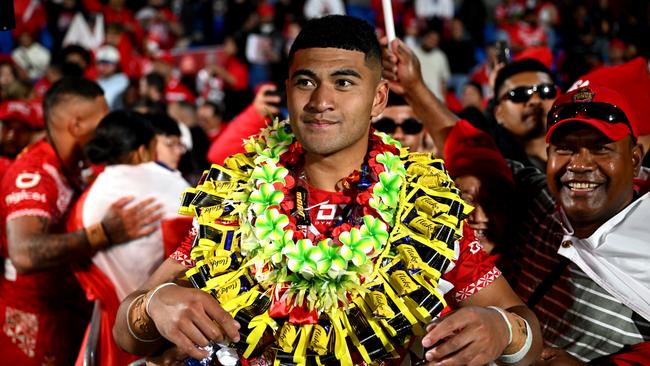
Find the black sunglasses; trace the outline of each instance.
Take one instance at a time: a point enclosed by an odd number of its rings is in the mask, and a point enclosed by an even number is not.
[[[420,133],[423,129],[423,124],[415,118],[408,118],[404,120],[401,124],[397,124],[392,118],[384,117],[373,123],[373,127],[378,131],[390,134],[394,133],[399,126],[405,134],[411,134],[409,135]]]
[[[613,124],[618,123],[624,123],[628,128],[632,137],[634,135],[632,127],[625,113],[621,109],[614,105],[602,102],[586,102],[582,103],[567,103],[554,106],[549,112],[547,122],[549,128],[561,121],[573,118],[590,118],[597,119],[601,121]]]
[[[548,83],[536,85],[530,86],[522,86],[511,89],[506,92],[500,99],[502,100],[507,99],[515,103],[524,103],[528,102],[535,92],[538,94],[540,98],[544,100],[553,99],[557,96],[557,89],[555,85]]]

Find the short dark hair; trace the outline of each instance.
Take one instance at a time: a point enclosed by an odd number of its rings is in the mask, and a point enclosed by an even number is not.
[[[200,106],[205,106],[210,107],[212,111],[214,116],[217,116],[222,117],[223,115],[223,107],[219,104],[215,102],[211,101],[206,101]]]
[[[67,46],[61,50],[60,56],[60,60],[64,62],[67,57],[72,54],[77,54],[81,56],[88,67],[91,63],[92,59],[90,52],[85,48],[81,46],[76,44],[72,44]]]
[[[289,62],[290,64],[295,53],[299,50],[311,48],[335,48],[353,51],[358,51],[364,53],[366,62],[371,61],[376,62],[381,66],[381,48],[374,30],[370,24],[363,20],[354,17],[341,15],[329,15],[324,17],[312,19],[307,21],[293,43],[289,53]]]
[[[480,96],[483,97],[483,89],[481,85],[481,84],[474,80],[470,80],[464,85],[467,86],[471,86],[478,90]]]
[[[173,119],[166,113],[160,113],[156,114],[145,114],[144,117],[151,122],[154,131],[156,135],[175,136],[181,136],[181,132],[177,122]]]
[[[165,77],[159,73],[155,72],[152,72],[145,75],[145,80],[148,86],[150,86],[156,88],[161,94],[164,93],[164,88],[165,90],[166,84]]]
[[[66,100],[70,97],[76,97],[90,100],[94,100],[99,97],[105,95],[102,89],[96,82],[80,77],[66,76],[54,83],[45,95],[43,102],[43,113],[46,123],[51,123],[51,116],[52,110],[58,106],[62,102]]]
[[[506,80],[515,75],[526,72],[543,72],[550,76],[553,81],[555,82],[554,74],[542,63],[534,59],[522,59],[508,64],[499,71],[495,80],[494,93],[495,98],[498,98],[501,89]]]
[[[92,162],[96,164],[106,163],[110,165],[114,164],[125,163],[130,153],[137,150],[140,146],[147,145],[152,141],[155,135],[154,130],[150,122],[139,115],[135,113],[126,111],[114,111],[105,116],[100,122],[95,131],[95,135],[91,141],[84,146],[84,152],[87,158]]]

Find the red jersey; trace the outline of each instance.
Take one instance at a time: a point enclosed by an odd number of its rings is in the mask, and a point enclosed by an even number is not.
[[[70,365],[78,351],[79,343],[87,320],[84,296],[69,267],[61,267],[28,274],[18,274],[9,259],[6,237],[3,233],[0,243],[4,266],[4,275],[0,280],[0,353],[7,364],[34,365]],[[61,163],[54,150],[44,139],[24,149],[4,175],[0,187],[0,232],[6,233],[6,222],[19,217],[32,216],[48,218],[50,222],[50,233],[65,233],[65,217],[75,196],[62,171]]]
[[[2,156],[0,156],[0,177],[3,177],[5,173],[8,169],[10,165],[11,165],[13,161],[10,159],[6,157]]]

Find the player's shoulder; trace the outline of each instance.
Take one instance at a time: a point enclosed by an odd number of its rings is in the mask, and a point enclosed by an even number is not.
[[[2,180],[2,189],[6,189],[7,185],[21,189],[26,189],[31,188],[37,185],[44,179],[46,179],[53,174],[58,174],[58,160],[50,145],[46,141],[42,140],[27,147],[18,155],[16,159],[6,170]]]

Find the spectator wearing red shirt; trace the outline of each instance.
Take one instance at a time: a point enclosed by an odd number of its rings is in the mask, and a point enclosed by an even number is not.
[[[276,115],[279,111],[280,96],[267,93],[277,90],[275,86],[269,84],[265,84],[260,87],[252,103],[223,129],[213,141],[208,152],[207,159],[211,163],[223,164],[224,159],[229,156],[240,152],[244,152],[243,139],[255,134],[266,125],[269,116]]]

